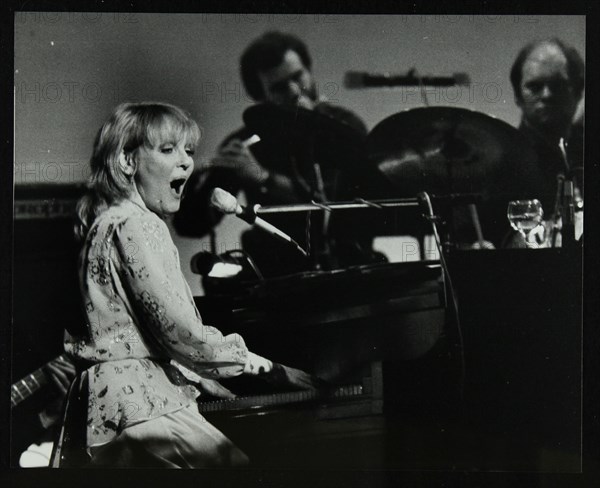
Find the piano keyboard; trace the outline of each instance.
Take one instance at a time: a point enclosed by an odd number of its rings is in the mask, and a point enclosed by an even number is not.
[[[296,403],[302,403],[317,400],[323,401],[333,399],[345,399],[353,397],[358,397],[363,395],[363,385],[349,385],[336,388],[331,392],[325,393],[321,391],[307,390],[266,395],[260,395],[243,397],[199,403],[199,411],[202,413],[209,412],[251,409]]]

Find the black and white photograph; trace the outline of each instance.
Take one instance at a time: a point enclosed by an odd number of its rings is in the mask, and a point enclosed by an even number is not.
[[[3,426],[3,463],[16,477],[79,473],[79,487],[108,472],[112,480],[135,467],[146,485],[168,486],[164,468],[181,468],[195,474],[233,475],[233,486],[390,486],[490,486],[488,476],[529,476],[536,486],[580,486],[587,472],[600,467],[585,429],[598,433],[598,410],[588,394],[587,356],[599,353],[589,311],[586,238],[598,223],[584,217],[586,195],[597,203],[596,189],[583,170],[598,164],[585,159],[596,135],[586,129],[586,73],[597,62],[587,38],[592,27],[586,14],[466,12],[365,13],[247,8],[243,11],[153,11],[157,5],[112,8],[93,2],[84,7],[14,8],[12,90],[5,107],[13,106],[12,183],[5,186],[12,241],[4,256],[10,266],[9,326],[3,333],[2,380],[11,399]],[[492,486],[518,486],[506,480]]]

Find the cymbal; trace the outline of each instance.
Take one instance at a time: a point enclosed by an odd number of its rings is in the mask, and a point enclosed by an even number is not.
[[[359,154],[363,155],[366,136],[348,123],[318,110],[310,110],[300,107],[291,107],[264,103],[252,106],[244,111],[243,118],[245,126],[261,137],[261,145],[272,148],[279,153],[284,152],[309,159],[309,162],[318,161],[321,165],[343,169],[347,166],[349,160],[356,161]]]
[[[512,194],[518,193],[517,187],[524,186],[534,177],[532,162],[536,161],[536,154],[526,138],[516,129],[507,123],[486,114],[461,108],[447,107],[421,107],[400,112],[381,121],[368,135],[366,146],[368,161],[379,169],[394,187],[397,196],[413,196],[422,190],[435,194],[466,193],[478,193],[485,199],[494,198],[509,199]]]

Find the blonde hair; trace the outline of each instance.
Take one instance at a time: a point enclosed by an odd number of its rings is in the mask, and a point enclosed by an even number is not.
[[[75,231],[78,239],[84,239],[95,218],[111,205],[123,199],[128,198],[133,190],[133,176],[126,174],[120,164],[121,153],[132,154],[142,145],[155,146],[166,129],[169,137],[174,141],[185,140],[186,144],[196,146],[200,138],[200,130],[195,121],[181,109],[173,105],[156,102],[142,102],[140,103],[124,103],[119,105],[97,133],[90,162],[91,174],[87,184],[87,191],[77,204],[77,221]]]

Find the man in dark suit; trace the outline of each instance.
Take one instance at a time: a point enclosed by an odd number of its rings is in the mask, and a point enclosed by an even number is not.
[[[220,186],[235,195],[243,190],[249,203],[267,205],[307,202],[315,198],[313,185],[309,178],[299,173],[291,174],[283,168],[289,167],[290,149],[287,141],[282,140],[279,146],[262,142],[249,144],[254,133],[248,127],[243,127],[225,138],[208,167],[198,169],[188,184],[188,191],[174,222],[176,230],[183,235],[201,236],[206,234],[223,218],[208,204],[212,189]],[[317,86],[312,74],[312,61],[306,46],[301,40],[290,34],[278,32],[267,32],[250,44],[241,57],[241,75],[246,91],[256,102],[288,107],[297,107],[318,112],[351,127],[361,136],[366,136],[367,131],[363,122],[350,111],[322,100],[317,94]],[[252,257],[265,276],[285,274],[306,269],[307,263],[295,250],[262,234],[260,230],[245,232],[242,238],[242,246]],[[357,197],[352,194],[353,183],[331,168],[323,168],[325,198],[331,200]],[[287,215],[274,215],[268,219],[286,232],[299,243],[306,244],[306,214]],[[345,256],[342,261],[351,262],[370,254],[370,241],[368,237],[364,243],[362,239],[338,239],[347,241],[340,253]]]
[[[562,173],[568,177],[574,177],[576,185],[582,189],[583,163],[583,112],[577,110],[583,95],[584,85],[584,63],[578,52],[558,39],[554,38],[530,43],[520,51],[512,67],[510,76],[515,94],[515,100],[522,113],[519,129],[530,140],[538,156],[537,166],[539,177],[536,185],[532,190],[532,195],[540,200],[547,215],[553,210],[557,184],[557,174]],[[567,158],[566,164],[559,146],[561,139],[565,142]]]

